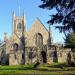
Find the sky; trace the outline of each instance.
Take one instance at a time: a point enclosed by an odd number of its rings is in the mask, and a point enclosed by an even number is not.
[[[4,34],[4,32],[8,33],[8,36],[11,36],[12,30],[12,14],[14,10],[15,12],[15,14],[18,15],[22,15],[23,10],[25,12],[26,22],[26,30],[28,31],[31,27],[32,25],[35,21],[37,17],[38,17],[48,30],[49,24],[48,26],[47,22],[50,18],[50,16],[49,15],[57,13],[56,12],[56,10],[55,9],[51,10],[44,9],[37,7],[42,4],[41,0],[0,0],[0,39],[3,40]],[[51,26],[51,31],[52,35],[53,43],[62,43],[65,41],[63,40],[64,34],[63,33],[59,33],[59,31],[57,28],[56,30],[54,26]],[[57,23],[56,25],[58,25]]]

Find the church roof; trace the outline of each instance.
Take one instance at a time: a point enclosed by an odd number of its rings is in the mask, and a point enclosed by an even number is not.
[[[38,26],[39,28],[39,25],[42,25],[44,29],[48,32],[50,32],[48,30],[40,20],[39,18],[36,18],[35,22],[34,22],[29,31],[35,26],[37,26],[37,23],[39,23]]]

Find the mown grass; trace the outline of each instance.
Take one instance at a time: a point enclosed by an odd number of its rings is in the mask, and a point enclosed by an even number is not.
[[[34,64],[28,65],[30,64],[25,65],[13,66],[0,66],[0,74],[27,74],[25,75],[30,74],[28,75],[34,74],[32,75],[36,74],[34,75],[38,74],[47,75],[75,75],[75,67],[68,67],[65,63],[61,64],[60,63],[57,63],[53,64],[49,65],[51,64],[40,64],[38,68],[34,68],[34,66],[33,68]]]

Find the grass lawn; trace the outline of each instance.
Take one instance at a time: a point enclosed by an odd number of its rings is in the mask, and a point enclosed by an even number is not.
[[[35,69],[34,67],[33,69],[33,64],[31,65],[26,65],[12,66],[0,66],[0,74],[4,74],[2,75],[7,74],[24,74],[28,75],[26,74],[32,75],[36,74],[34,75],[38,74],[47,75],[75,75],[75,67],[68,67],[67,65],[63,64],[59,64],[55,63],[57,64],[50,64],[52,65],[46,64],[40,64],[39,67]]]

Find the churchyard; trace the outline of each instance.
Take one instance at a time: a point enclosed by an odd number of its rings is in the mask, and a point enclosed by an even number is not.
[[[54,64],[49,65],[51,64],[41,64],[36,68],[32,67],[34,66],[34,64],[30,64],[29,66],[29,64],[25,65],[13,66],[0,66],[0,74],[2,75],[3,74],[4,75],[9,74],[14,75],[12,74],[19,75],[23,75],[21,74],[26,75],[38,75],[36,74],[41,75],[75,75],[75,67],[68,66],[66,63],[61,63],[63,64],[58,63],[54,63]]]

